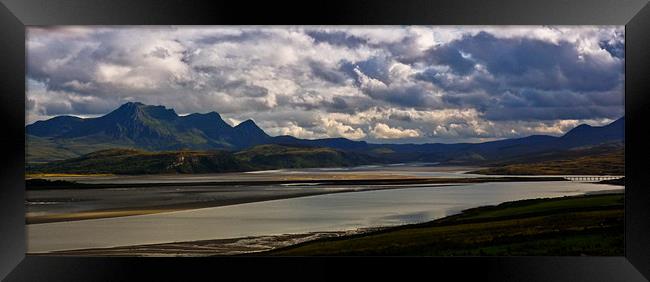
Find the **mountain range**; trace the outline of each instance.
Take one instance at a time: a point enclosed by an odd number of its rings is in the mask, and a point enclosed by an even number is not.
[[[146,105],[138,102],[130,102],[103,116],[94,118],[82,118],[70,116],[59,116],[43,121],[39,121],[26,126],[27,163],[42,163],[79,157],[97,151],[117,148],[150,151],[209,150],[242,151],[259,145],[274,144],[281,146],[330,148],[339,151],[365,155],[371,159],[386,162],[438,162],[452,164],[478,164],[510,160],[528,156],[607,145],[624,146],[624,131],[625,121],[623,117],[605,126],[595,127],[584,124],[576,127],[560,137],[540,135],[480,143],[468,143],[446,144],[439,143],[417,144],[375,144],[342,138],[310,139],[302,139],[286,135],[273,137],[268,135],[251,120],[247,120],[233,127],[226,123],[217,112],[179,116],[174,110],[161,106]]]

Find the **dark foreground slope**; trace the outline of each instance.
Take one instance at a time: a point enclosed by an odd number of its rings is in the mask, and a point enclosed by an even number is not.
[[[402,226],[362,235],[324,239],[263,253],[267,255],[310,256],[314,255],[337,256],[364,256],[368,255],[397,256],[467,256],[486,255],[509,256],[572,256],[588,255],[599,256],[623,256],[624,239],[623,194],[606,194],[548,199],[537,199],[503,203],[497,206],[482,207],[466,210],[461,214],[422,224]]]

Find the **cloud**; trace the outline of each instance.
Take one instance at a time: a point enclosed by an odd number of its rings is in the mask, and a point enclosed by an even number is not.
[[[543,90],[602,91],[613,89],[622,82],[623,65],[621,60],[615,57],[594,53],[581,52],[577,46],[567,41],[561,41],[554,43],[536,39],[520,38],[502,39],[485,32],[481,32],[473,36],[467,36],[443,46],[429,50],[427,54],[432,62],[449,66],[454,71],[461,74],[468,74],[477,63],[485,66],[486,70],[503,84],[516,87],[532,87]]]
[[[350,48],[356,48],[362,45],[367,44],[367,40],[357,36],[349,34],[344,31],[338,31],[316,30],[306,31],[306,34],[313,38],[316,44],[325,43],[332,45],[340,46],[344,46]]]
[[[343,137],[351,139],[360,139],[366,136],[366,133],[360,128],[355,128],[351,126],[344,124],[339,121],[325,117],[324,116],[321,120],[324,127],[326,131],[328,136],[333,137]]]
[[[425,61],[430,64],[439,65],[444,65],[449,66],[454,73],[462,75],[466,75],[472,72],[477,62],[472,58],[470,54],[463,53],[463,51],[455,46],[451,45],[443,45],[443,46],[432,48],[425,52]]]
[[[287,125],[282,127],[277,130],[277,135],[287,135],[299,138],[308,139],[313,139],[325,137],[325,135],[319,134],[299,126],[295,123],[291,122]]]
[[[410,129],[392,128],[385,124],[381,123],[377,123],[371,132],[374,137],[381,139],[396,139],[412,137],[419,137],[420,133],[416,130]]]
[[[303,138],[343,137],[378,142],[470,142],[524,136],[530,134],[562,134],[578,121],[597,125],[623,116],[624,54],[624,28],[614,26],[391,26],[373,27],[351,26],[219,27],[157,26],[92,27],[73,26],[69,27],[29,27],[27,31],[27,97],[26,119],[28,123],[58,115],[96,116],[107,113],[128,100],[171,107],[181,114],[216,111],[231,122],[253,119],[271,135],[288,134]]]
[[[345,74],[340,72],[335,69],[329,68],[323,64],[317,61],[312,61],[308,63],[314,76],[329,82],[336,84],[342,84],[349,78],[345,76]]]

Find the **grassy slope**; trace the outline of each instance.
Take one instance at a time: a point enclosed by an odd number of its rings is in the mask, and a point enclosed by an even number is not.
[[[372,163],[374,161],[369,157],[364,155],[345,152],[329,148],[309,147],[293,147],[277,145],[259,145],[247,150],[235,153],[235,157],[242,161],[248,162],[258,168],[264,169],[283,168],[297,168],[320,167],[352,166],[356,165]]]
[[[614,151],[595,155],[571,157],[564,159],[543,161],[528,163],[521,163],[511,164],[483,169],[471,172],[469,173],[474,173],[492,175],[585,175],[624,175],[624,149],[618,149]]]
[[[110,149],[91,153],[75,158],[28,167],[28,173],[71,173],[92,174],[103,173],[128,174],[186,173],[219,172],[240,171],[250,169],[245,163],[240,162],[227,152],[221,151],[211,151],[207,152],[193,151],[169,152],[151,152],[129,149]]]
[[[623,255],[623,194],[608,194],[548,199],[527,200],[505,203],[497,206],[469,209],[460,214],[423,224],[402,226],[368,234],[314,241],[265,253],[269,255],[391,255],[462,256],[487,255],[521,255],[528,256],[551,255],[597,255],[618,256]]]
[[[371,162],[370,158],[363,155],[343,152],[327,148],[291,147],[276,145],[260,145],[247,150],[234,153],[223,151],[184,151],[152,152],[130,149],[113,149],[98,151],[78,157],[44,164],[28,165],[28,173],[70,173],[93,174],[109,173],[116,174],[148,174],[171,173],[199,173],[232,172],[266,169],[341,166],[349,166],[363,164]]]
[[[38,137],[31,135],[26,135],[26,159],[27,163],[35,164],[36,163],[45,163],[54,160],[64,160],[77,157],[97,151],[120,148],[129,148],[133,146],[132,144],[115,142],[111,143],[89,142],[78,141],[77,139],[59,140],[53,140],[49,138]],[[94,137],[85,137],[83,138],[79,138],[79,140],[88,140]]]

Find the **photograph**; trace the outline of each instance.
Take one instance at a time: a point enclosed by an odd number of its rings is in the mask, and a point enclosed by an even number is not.
[[[566,256],[625,257],[625,113],[625,25],[65,25],[25,26],[25,240],[27,256],[69,257],[358,256],[476,257]]]

